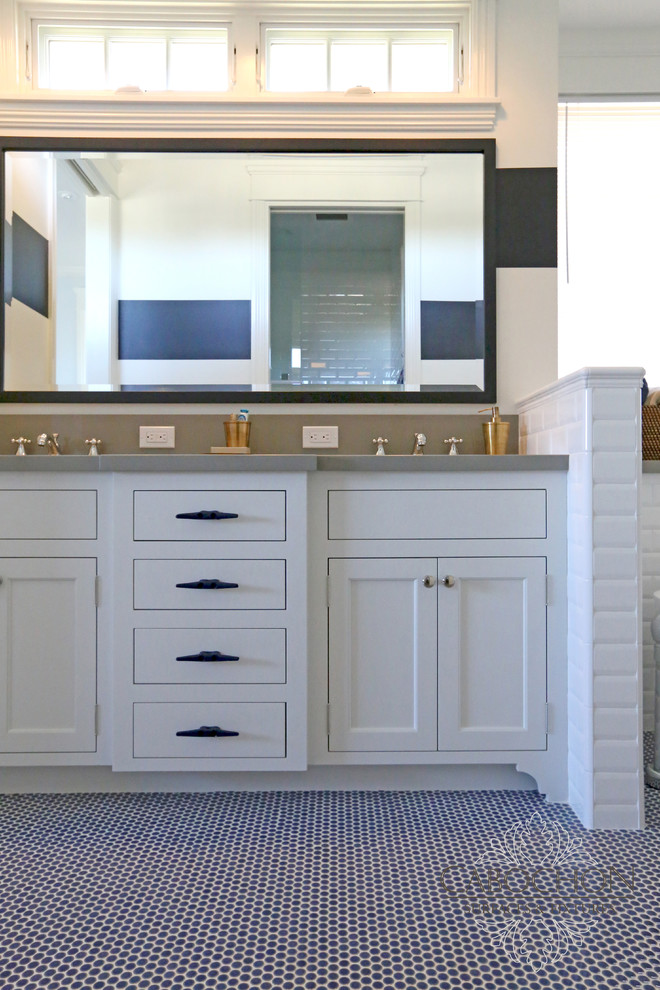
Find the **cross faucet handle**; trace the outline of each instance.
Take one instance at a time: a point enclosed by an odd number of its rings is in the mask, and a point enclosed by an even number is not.
[[[451,444],[449,452],[450,455],[458,455],[458,450],[457,445],[463,442],[462,438],[451,437],[451,438],[443,440],[445,444]]]
[[[26,454],[25,445],[31,443],[31,440],[22,436],[18,438],[11,438],[11,442],[18,445],[16,452],[16,456],[25,456]]]
[[[389,440],[386,438],[379,437],[373,439],[371,443],[379,445],[378,446],[376,451],[376,455],[385,455],[385,445],[389,443]]]
[[[88,454],[91,456],[97,456],[99,453],[98,447],[102,442],[100,439],[92,438],[90,439],[85,439],[85,443],[89,448]]]

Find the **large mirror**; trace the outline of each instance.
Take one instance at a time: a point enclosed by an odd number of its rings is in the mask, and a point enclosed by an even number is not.
[[[3,203],[3,399],[8,400],[162,401],[165,392],[177,401],[319,401],[490,402],[495,400],[494,141],[150,141],[35,139],[5,140],[1,153]]]

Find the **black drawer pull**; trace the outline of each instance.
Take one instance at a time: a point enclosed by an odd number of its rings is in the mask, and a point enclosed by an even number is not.
[[[176,657],[176,662],[212,662],[239,661],[240,657],[238,656],[224,654],[218,651],[201,651],[197,654],[180,656]]]
[[[176,586],[178,588],[200,590],[211,590],[232,589],[240,587],[237,583],[231,582],[226,582],[216,579],[199,579],[201,580],[191,582],[177,583]]]
[[[198,510],[200,511],[179,513],[176,516],[177,519],[211,520],[233,519],[238,518],[238,514],[231,512],[224,512],[217,510]]]
[[[193,737],[234,737],[239,736],[239,732],[231,730],[225,730],[218,726],[201,726],[197,729],[181,730],[176,732],[176,736]]]

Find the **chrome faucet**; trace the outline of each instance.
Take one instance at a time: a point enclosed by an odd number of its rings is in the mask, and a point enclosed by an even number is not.
[[[53,432],[52,434],[44,433],[39,434],[37,438],[37,444],[40,446],[47,446],[49,455],[57,455],[61,454],[61,449],[58,441],[59,433]]]
[[[423,449],[427,442],[426,434],[422,433],[415,433],[414,436],[415,437],[413,450],[412,453],[414,455],[422,455],[424,451]]]

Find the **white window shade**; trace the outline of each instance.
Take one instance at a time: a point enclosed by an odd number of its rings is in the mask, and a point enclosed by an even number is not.
[[[657,177],[657,164],[660,159],[660,103],[627,104],[596,104],[565,104],[559,107],[559,370],[560,376],[585,366],[644,366],[650,386],[660,386],[660,334],[658,324],[657,286],[660,270],[660,190]]]

